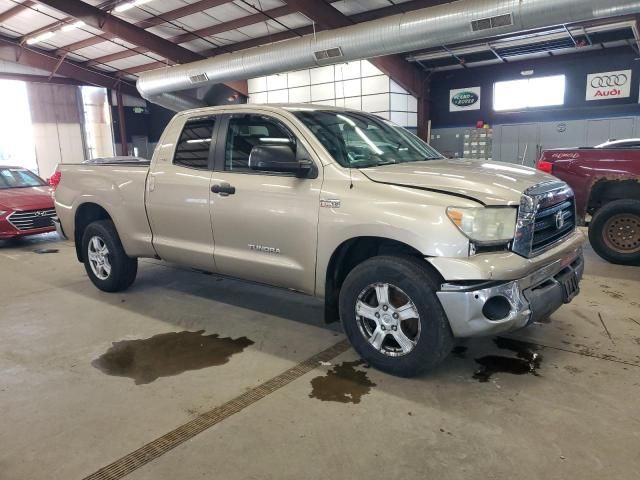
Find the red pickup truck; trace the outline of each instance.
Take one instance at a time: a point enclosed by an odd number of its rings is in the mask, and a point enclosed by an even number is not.
[[[592,148],[556,149],[543,151],[537,165],[538,169],[554,175],[569,184],[575,193],[577,221],[578,225],[589,225],[589,238],[592,246],[599,255],[612,263],[625,264],[640,264],[640,140],[611,142]]]

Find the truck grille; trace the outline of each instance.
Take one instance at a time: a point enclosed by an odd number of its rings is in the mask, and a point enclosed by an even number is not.
[[[576,226],[576,219],[574,195],[571,189],[564,182],[554,181],[537,185],[524,192],[518,212],[518,222],[512,248],[514,252],[526,257],[532,257],[540,254],[553,246],[572,233]]]
[[[8,216],[7,221],[18,230],[23,231],[44,228],[53,226],[52,218],[56,215],[55,209],[51,209],[35,210],[15,212]]]

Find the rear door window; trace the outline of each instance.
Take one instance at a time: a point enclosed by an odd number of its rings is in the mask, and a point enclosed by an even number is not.
[[[212,142],[215,123],[215,117],[208,117],[190,118],[185,124],[176,147],[173,164],[193,169],[204,170],[210,169],[210,160],[212,148]]]

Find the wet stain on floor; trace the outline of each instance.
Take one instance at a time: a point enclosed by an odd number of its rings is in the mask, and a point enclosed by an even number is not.
[[[323,376],[319,376],[311,380],[312,391],[309,395],[310,398],[315,398],[324,401],[331,401],[343,403],[352,403],[356,404],[360,403],[362,397],[370,392],[371,388],[377,386],[367,377],[367,372],[355,369],[356,367],[365,365],[361,359],[360,361],[346,362],[336,365]]]
[[[45,254],[58,253],[59,251],[58,249],[52,248],[41,248],[33,250],[34,253],[39,254]]]
[[[148,384],[161,377],[174,376],[189,370],[195,370],[226,364],[232,356],[243,351],[243,349],[255,343],[244,336],[234,339],[227,337],[220,337],[216,334],[204,335],[204,330],[193,332],[188,331],[180,332],[174,332],[156,335],[147,339],[115,341],[109,350],[92,362],[92,365],[108,375],[134,378],[135,385]]]
[[[494,342],[498,348],[509,350],[516,353],[516,357],[512,357],[497,355],[488,355],[475,360],[481,367],[473,374],[473,378],[481,382],[488,382],[495,373],[507,373],[517,375],[532,374],[530,375],[539,376],[537,372],[540,367],[543,358],[537,352],[538,346],[530,343],[503,337],[496,337]]]

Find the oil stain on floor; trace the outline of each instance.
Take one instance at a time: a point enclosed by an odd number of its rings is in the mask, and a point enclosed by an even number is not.
[[[496,337],[494,342],[498,348],[509,350],[516,353],[516,357],[511,357],[496,355],[488,355],[475,360],[481,367],[473,374],[473,378],[481,382],[488,382],[495,373],[506,373],[518,375],[530,374],[537,377],[542,360],[542,356],[537,353],[538,346],[530,343],[503,337]]]
[[[315,398],[324,401],[331,401],[343,403],[352,403],[356,404],[360,403],[362,397],[370,392],[371,388],[377,386],[367,377],[367,372],[355,369],[365,364],[361,359],[360,361],[344,362],[335,366],[324,375],[311,379],[312,391],[309,395],[310,398]]]
[[[254,342],[245,337],[234,339],[227,337],[220,337],[216,334],[208,335],[203,335],[204,330],[193,332],[186,331],[167,333],[156,335],[147,339],[116,341],[109,350],[92,362],[92,365],[108,375],[127,377],[134,379],[136,385],[147,384],[161,377],[174,376],[189,370],[196,370],[226,364],[233,355],[241,352]]]

